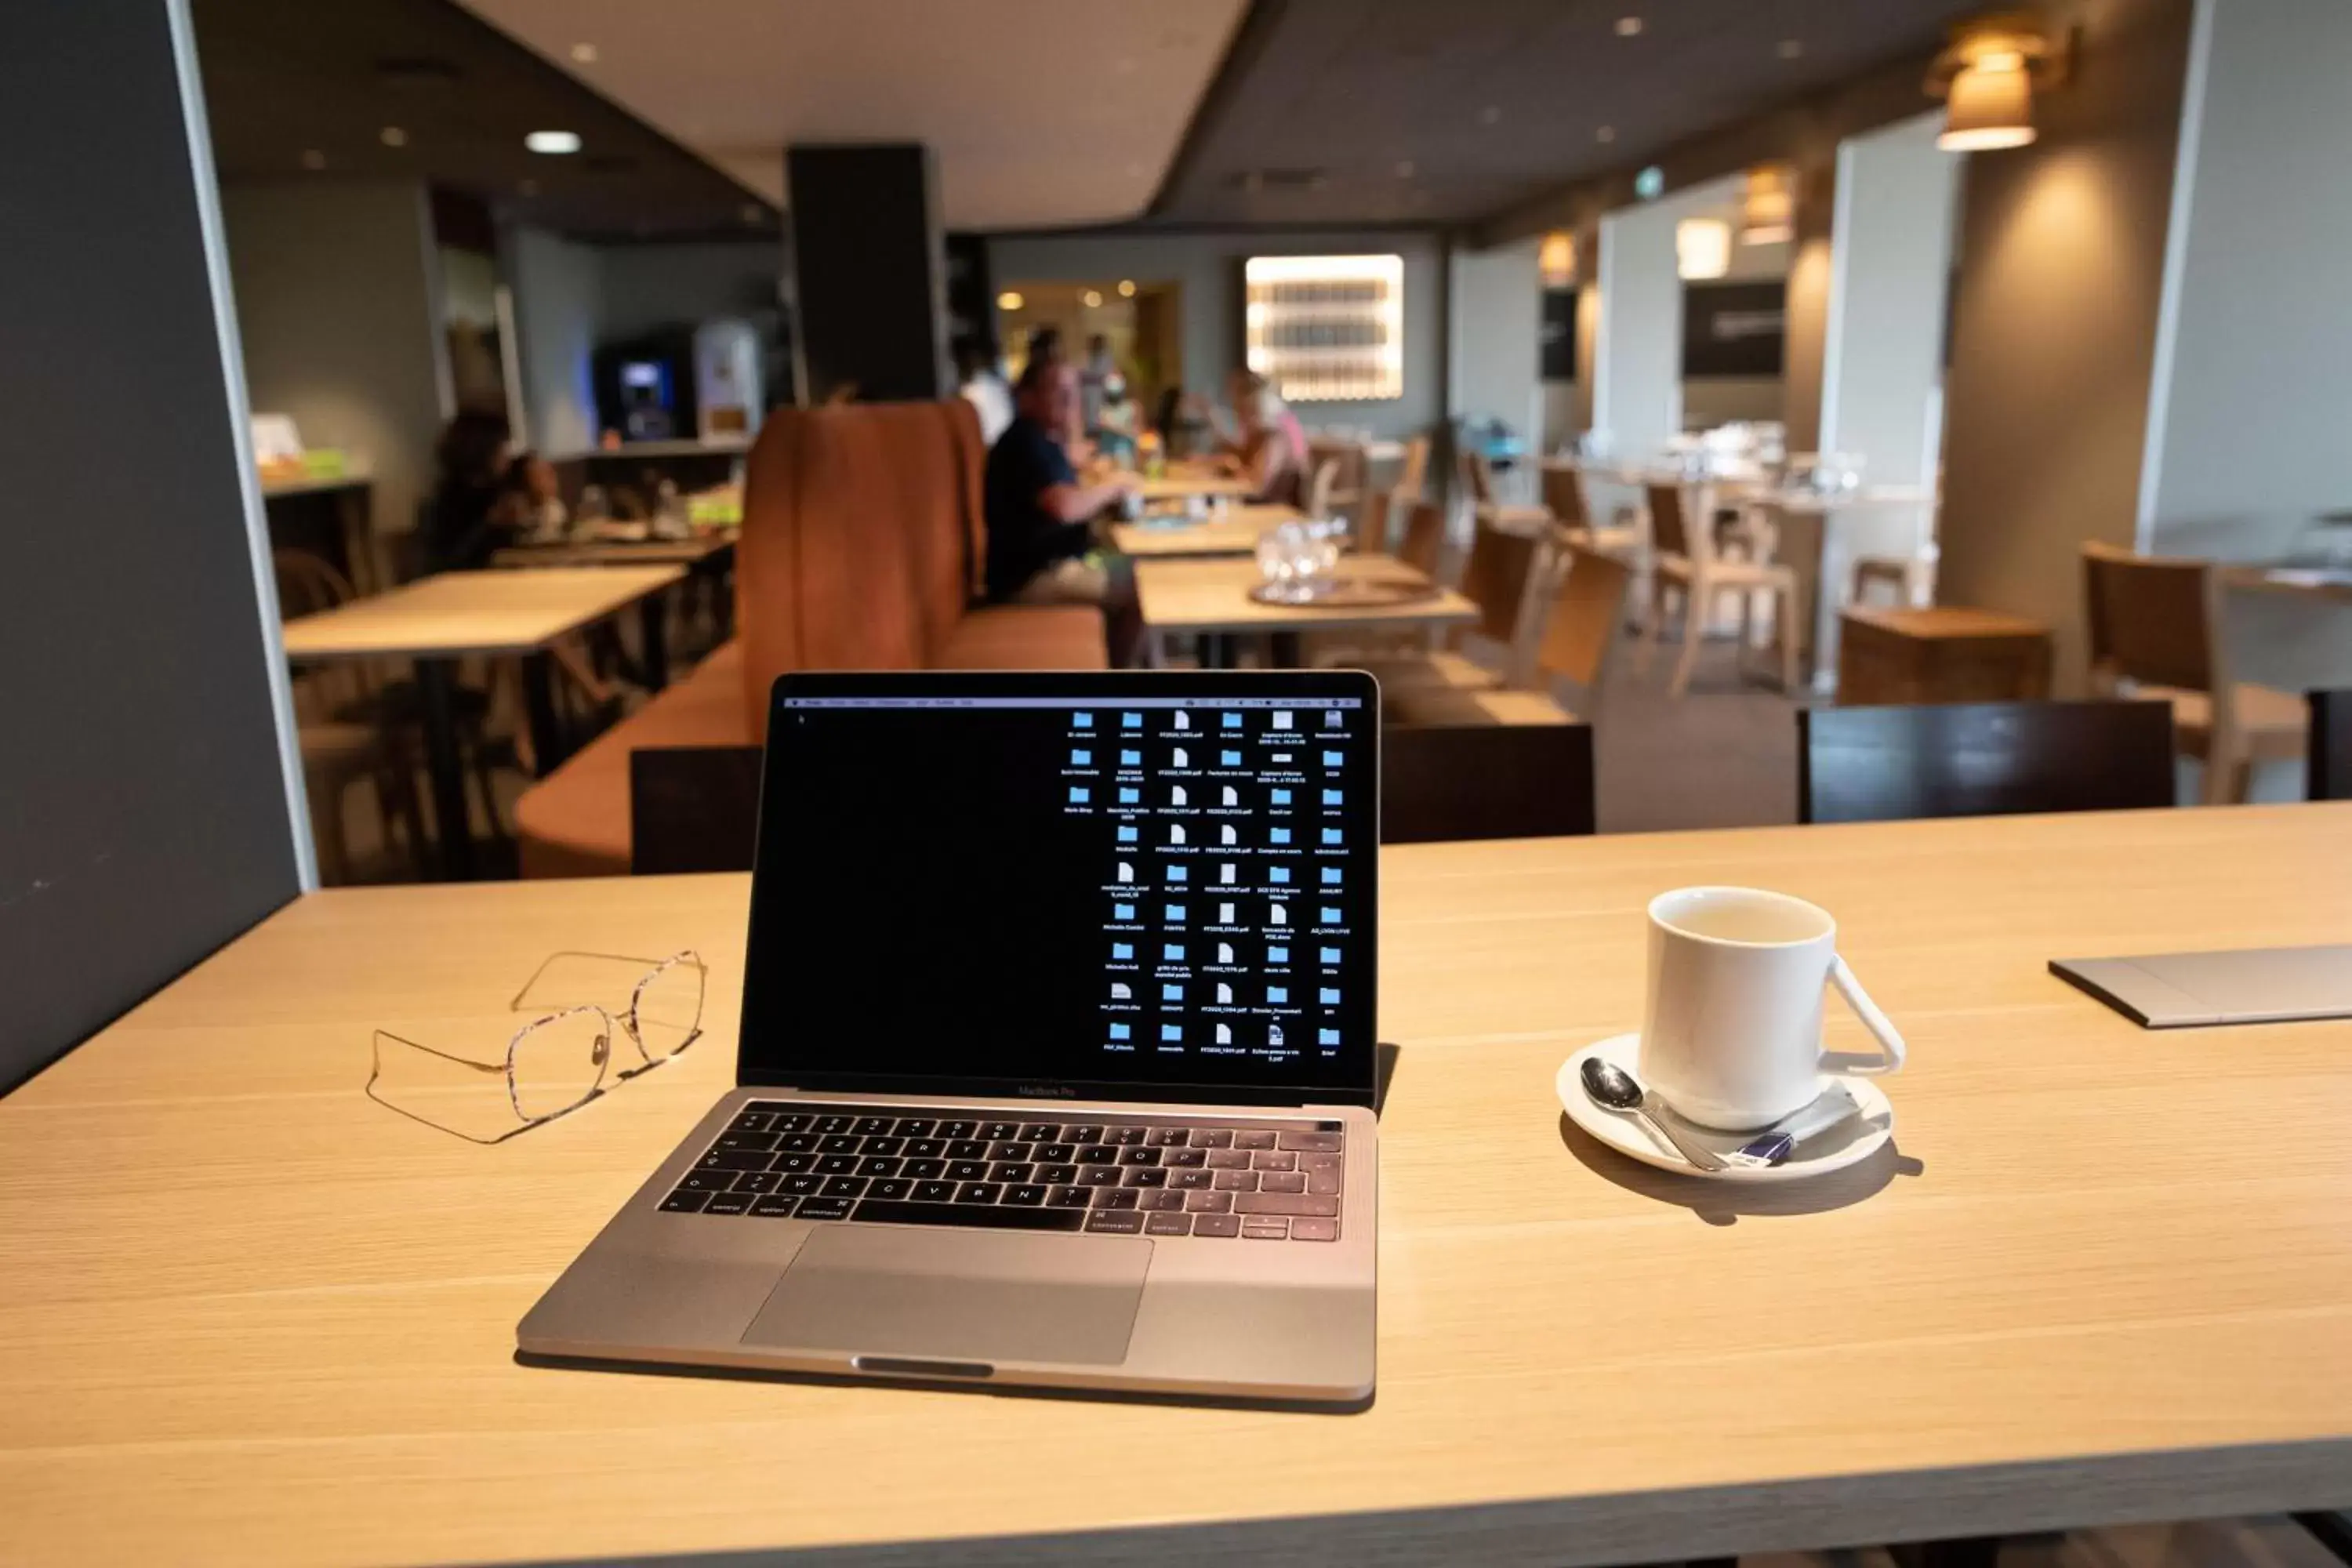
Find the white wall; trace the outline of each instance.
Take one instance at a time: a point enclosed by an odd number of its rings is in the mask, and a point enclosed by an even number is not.
[[[1539,383],[1542,288],[1538,258],[1539,237],[1483,251],[1456,249],[1450,256],[1449,405],[1457,415],[1500,416],[1531,447],[1542,440],[1545,426],[1543,393]]]
[[[221,195],[247,384],[254,410],[291,415],[308,446],[342,447],[374,473],[373,515],[378,531],[406,531],[433,485],[436,444],[451,406],[440,298],[440,273],[424,186],[413,182],[321,181],[225,184]]]
[[[1188,388],[1222,396],[1224,378],[1241,362],[1243,339],[1242,263],[1252,255],[1399,254],[1403,258],[1403,395],[1394,401],[1294,404],[1303,423],[1364,426],[1381,436],[1410,437],[1444,419],[1446,364],[1443,354],[1444,253],[1437,236],[1425,232],[1373,230],[1360,232],[1118,233],[997,237],[989,241],[990,272],[996,289],[1015,288],[1024,281],[1068,282],[1132,279],[1176,284],[1181,290],[1183,374]]]
[[[1682,429],[1681,371],[1683,300],[1675,251],[1675,224],[1685,209],[1675,202],[1660,202],[1609,215],[1600,225],[1600,315],[1596,342],[1592,428],[1605,432],[1616,454],[1636,459],[1654,452]]]
[[[2160,348],[2140,516],[2141,545],[2151,552],[2243,560],[2274,557],[2288,549],[2314,515],[2352,505],[2352,306],[2346,301],[2352,267],[2352,102],[2342,84],[2352,52],[2352,5],[2284,5],[2273,0],[2206,0],[2192,71],[2174,223],[2179,229],[2167,280],[2169,354]],[[2232,606],[2241,675],[2288,687],[2352,684],[2352,626],[2341,613],[2246,597]]]
[[[600,247],[602,315],[600,331],[604,338],[620,338],[662,327],[694,324],[721,314],[773,322],[780,311],[779,287],[782,264],[782,244],[772,238],[761,240],[620,245]]]
[[[520,384],[524,404],[523,438],[537,451],[556,455],[577,453],[593,447],[597,434],[592,362],[602,314],[602,279],[596,250],[540,230],[516,227],[502,236],[501,248],[513,295]]]

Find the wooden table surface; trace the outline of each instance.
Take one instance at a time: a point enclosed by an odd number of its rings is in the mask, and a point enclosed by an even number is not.
[[[1146,502],[1167,500],[1194,496],[1222,497],[1236,500],[1249,496],[1256,488],[1252,481],[1230,475],[1208,465],[1170,465],[1164,476],[1148,477],[1137,472],[1124,472],[1111,476],[1133,485]]]
[[[735,546],[735,533],[704,533],[682,540],[605,541],[567,541],[557,543],[510,546],[493,552],[490,565],[509,569],[577,566],[653,565],[670,564],[693,566]]]
[[[0,1558],[13,1564],[525,1560],[1052,1533],[991,1560],[1160,1563],[1231,1558],[1590,1563],[2334,1505],[2352,1500],[2352,1023],[2145,1032],[2044,972],[2051,956],[2342,941],[2352,921],[2352,804],[1413,847],[1383,851],[1381,1030],[1397,1049],[1382,1123],[1379,1394],[1367,1413],[1330,1415],[526,1368],[511,1360],[516,1320],[731,1080],[748,883],[738,876],[329,890],[289,906],[0,1103]],[[1785,1188],[1734,1189],[1633,1166],[1566,1128],[1551,1083],[1566,1055],[1639,1021],[1647,898],[1706,881],[1782,888],[1836,912],[1845,956],[1910,1038],[1893,1149],[1848,1174]],[[575,1116],[485,1149],[407,1121],[362,1098],[373,1027],[474,1049],[504,1041],[512,992],[551,949],[659,954],[690,944],[711,963],[707,1039]],[[1831,1044],[1859,1049],[1860,1027],[1832,1001]]]
[[[559,567],[526,572],[494,570],[444,573],[289,622],[282,628],[286,653],[296,661],[390,657],[441,658],[528,653],[684,578],[684,568],[675,565],[634,567]]]
[[[2352,568],[2306,568],[2251,566],[2223,567],[2221,576],[2226,586],[2233,590],[2307,597],[2336,605],[2352,604]]]
[[[1262,604],[1247,595],[1262,579],[1254,558],[1202,558],[1138,561],[1135,573],[1143,626],[1153,634],[1213,631],[1248,633],[1329,630],[1371,626],[1403,628],[1466,623],[1477,617],[1476,605],[1450,589],[1440,589],[1434,595],[1390,605],[1322,608]],[[1347,556],[1341,574],[1375,580],[1423,584],[1428,579],[1410,565],[1382,553],[1357,553]]]
[[[1175,523],[1119,523],[1111,528],[1112,542],[1122,553],[1138,558],[1210,555],[1251,555],[1265,529],[1305,517],[1300,509],[1278,503],[1233,505],[1215,516]]]

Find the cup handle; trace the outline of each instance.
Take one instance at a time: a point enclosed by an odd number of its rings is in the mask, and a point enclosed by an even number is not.
[[[1830,978],[1863,1023],[1876,1039],[1883,1054],[1876,1061],[1840,1056],[1834,1070],[1862,1074],[1896,1072],[1906,1064],[1906,1044],[1891,1021],[1867,994],[1842,955],[1833,955]]]

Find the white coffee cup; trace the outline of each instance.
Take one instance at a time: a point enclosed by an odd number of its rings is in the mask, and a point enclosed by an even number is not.
[[[1825,1066],[1845,1072],[1894,1072],[1905,1063],[1906,1043],[1835,951],[1836,921],[1821,907],[1784,894],[1734,887],[1695,887],[1663,893],[1650,902],[1647,1001],[1638,1055],[1639,1074],[1679,1115],[1702,1125],[1735,1131],[1766,1127],[1816,1098]],[[1883,1054],[1875,1058],[1825,1058],[1822,1046],[1824,984],[1833,983],[1877,1041]]]

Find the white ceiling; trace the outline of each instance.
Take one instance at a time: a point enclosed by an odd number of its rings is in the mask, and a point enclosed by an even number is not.
[[[784,199],[781,149],[791,142],[920,140],[938,154],[945,221],[953,229],[994,229],[1121,222],[1148,205],[1245,7],[1242,0],[463,0],[477,14],[772,200]],[[593,62],[575,61],[573,48],[593,46]]]

